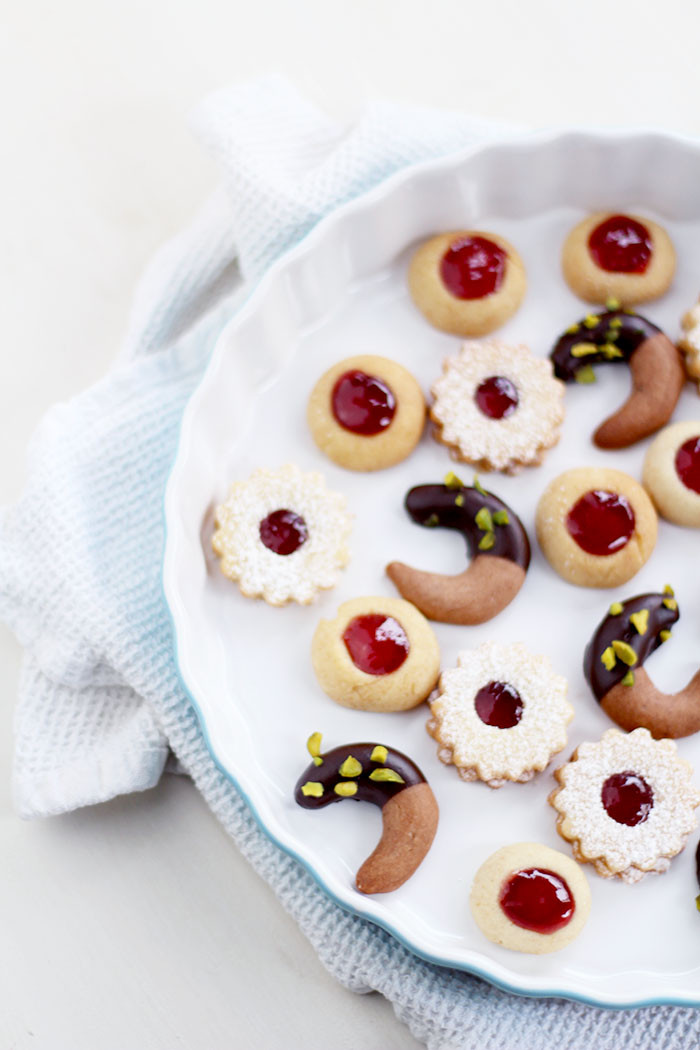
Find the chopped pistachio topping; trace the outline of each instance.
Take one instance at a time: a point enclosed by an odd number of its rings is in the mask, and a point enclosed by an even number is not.
[[[455,498],[455,506],[461,507],[464,505],[465,501],[464,495],[460,492]]]
[[[495,536],[493,532],[486,532],[482,537],[478,545],[478,549],[484,551],[493,548],[495,544]]]
[[[671,597],[675,596],[675,592],[671,585],[666,584],[663,589],[663,593]]]
[[[593,368],[590,364],[586,364],[575,371],[574,378],[577,383],[584,384],[591,384],[596,382],[596,376]]]
[[[678,609],[678,604],[675,598],[669,597],[663,600],[663,605],[670,610],[674,611]]]
[[[321,782],[305,782],[301,787],[301,791],[304,796],[310,796],[318,798],[322,797],[323,793],[323,786]]]
[[[504,526],[509,524],[509,517],[507,512],[505,509],[501,509],[494,512],[492,516],[494,523],[498,526]]]
[[[319,766],[323,764],[323,759],[319,756],[321,755],[315,755],[317,756],[313,756],[313,762],[315,766]]]
[[[387,767],[373,770],[369,775],[369,779],[380,782],[386,782],[405,783],[405,780],[395,771]]]
[[[615,602],[611,604],[609,610],[610,614],[614,616],[620,615],[623,611],[623,604],[619,602]]]
[[[615,326],[611,325],[606,333],[606,340],[610,342],[615,342],[618,338],[620,333],[619,330],[619,326]]]
[[[616,656],[612,647],[608,646],[601,655],[601,660],[607,671],[612,671],[616,663]]]
[[[612,641],[612,647],[617,657],[629,667],[633,666],[637,663],[638,657],[631,645],[621,640],[616,639]]]
[[[579,358],[598,353],[599,348],[596,344],[588,342],[581,342],[573,345],[570,351],[571,355],[575,358]]]
[[[386,762],[388,751],[386,747],[382,745],[376,745],[373,750],[370,756],[370,760],[382,764]]]
[[[475,517],[475,522],[479,529],[486,532],[492,532],[494,528],[493,519],[490,511],[486,506],[480,508]]]
[[[633,685],[635,680],[633,671],[629,669],[621,680],[621,684],[625,686],[629,687]]]
[[[589,329],[596,327],[599,322],[599,318],[595,315],[591,314],[587,314],[583,322],[584,326]]]
[[[659,633],[659,637],[662,643],[667,641],[671,637],[672,633],[669,629],[662,629]]]
[[[322,734],[319,732],[314,732],[309,737],[306,744],[307,749],[310,755],[314,758],[319,757],[321,748]]]
[[[473,488],[481,494],[483,495],[487,495],[486,491],[481,484],[477,475],[475,475],[473,481]]]
[[[614,297],[608,297],[606,300],[606,309],[611,312],[619,310],[621,305],[620,301]]]
[[[353,781],[349,781],[345,782],[341,782],[334,785],[334,792],[342,797],[352,797],[357,793],[358,787],[357,783]]]
[[[647,631],[649,618],[649,609],[644,608],[630,615],[630,621],[640,635],[644,635]]]
[[[566,330],[566,334],[577,334],[580,330],[580,324],[576,323],[571,324]]]
[[[436,527],[439,523],[439,519],[437,514],[433,513],[425,520],[424,525],[427,527]]]
[[[445,475],[444,482],[445,486],[450,489],[455,489],[464,487],[464,483],[462,481],[454,472],[450,471]]]
[[[339,767],[339,775],[346,777],[354,777],[359,776],[362,772],[362,764],[350,754]]]
[[[600,348],[607,360],[620,359],[624,356],[621,350],[612,343],[608,342],[600,346]]]
[[[620,329],[623,323],[622,319],[618,317],[619,318],[613,318],[609,320],[609,326],[614,329]]]
[[[700,912],[700,895],[697,895],[695,899],[696,907],[699,912]]]

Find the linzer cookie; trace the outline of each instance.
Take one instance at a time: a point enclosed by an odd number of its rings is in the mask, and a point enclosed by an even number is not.
[[[455,765],[461,778],[468,781],[480,779],[496,789],[508,781],[526,782],[546,767],[553,755],[566,745],[566,727],[575,714],[567,699],[567,681],[555,673],[546,657],[532,654],[521,644],[504,645],[485,643],[476,649],[459,653],[457,667],[441,674],[437,697],[430,702],[432,716],[426,727],[438,744],[438,757],[445,763]]]
[[[557,573],[571,583],[589,587],[612,587],[626,582],[639,570],[649,557],[656,543],[658,525],[655,511],[644,489],[632,478],[622,472],[606,468],[576,468],[565,472],[553,480],[540,498],[536,513],[536,529],[539,542],[545,556]]]
[[[437,235],[423,243],[416,251],[411,261],[408,276],[409,288],[414,302],[431,324],[454,335],[477,336],[489,333],[509,319],[519,307],[526,290],[526,277],[523,263],[513,245],[499,235],[472,230],[464,230]]]
[[[558,339],[550,355],[556,376],[566,382],[590,383],[595,382],[594,363],[628,364],[632,383],[632,391],[623,405],[597,428],[593,436],[594,444],[605,449],[625,448],[653,433],[668,422],[677,404],[685,379],[683,364],[679,351],[671,341],[656,325],[630,310],[619,310],[619,302],[611,301],[607,310],[598,314],[590,314],[569,327]]]
[[[678,344],[685,357],[685,366],[688,377],[698,383],[698,389],[700,393],[700,300],[684,314],[681,321],[682,335]]]
[[[418,383],[408,371],[396,362],[375,355],[360,355],[342,360],[326,372],[319,380],[312,391],[307,408],[307,418],[315,444],[334,462],[348,470],[373,471],[391,466],[403,460],[413,451],[423,432],[426,415],[425,401]]]
[[[345,497],[327,488],[321,475],[315,472],[304,473],[295,465],[289,464],[277,470],[259,469],[246,480],[234,483],[225,502],[217,508],[212,546],[219,558],[222,573],[237,584],[246,597],[262,597],[271,605],[279,606],[291,601],[306,604],[312,602],[320,590],[333,587],[337,581],[338,572],[349,560],[348,540],[352,521],[347,511]]]
[[[294,793],[295,801],[305,809],[318,809],[347,798],[371,803],[382,809],[382,836],[376,848],[358,870],[355,883],[357,889],[364,894],[384,893],[397,889],[414,873],[425,857],[433,841],[438,826],[439,810],[433,793],[418,766],[402,753],[379,743],[352,743],[321,753],[321,733],[313,733],[306,744],[313,760],[298,779]]]
[[[435,633],[423,615],[410,603],[401,599],[374,596],[354,599],[341,605],[334,620],[320,620],[312,639],[312,662],[316,676],[325,693],[339,704],[352,708],[376,711],[400,711],[414,707],[426,699],[436,684],[440,668],[440,651]]]
[[[618,877],[628,883],[637,882],[649,873],[663,873],[669,868],[672,858],[683,850],[689,833],[698,825],[694,811],[700,803],[700,792],[692,782],[693,770],[689,763],[679,758],[673,740],[655,740],[646,729],[640,727],[628,734],[610,728],[598,742],[581,744],[568,763],[554,773],[559,785],[549,796],[549,802],[557,812],[557,828],[561,836],[571,843],[576,860],[593,864],[597,872],[604,877]]]
[[[643,469],[643,483],[661,516],[675,524],[700,529],[700,420],[673,423],[660,432],[650,446],[645,457]]]
[[[476,923],[488,939],[510,950],[536,954],[548,953],[566,947],[581,931],[590,913],[591,895],[587,880],[577,864],[560,852],[538,843],[518,843],[503,847],[490,856],[478,870],[473,881],[470,897],[471,910]]]
[[[385,570],[402,595],[432,620],[457,624],[479,624],[491,619],[511,602],[523,584],[530,559],[530,547],[527,534],[517,515],[497,497],[485,491],[477,481],[473,487],[466,486],[451,472],[443,485],[423,485],[412,488],[406,496],[405,506],[413,521],[426,528],[447,528],[462,533],[472,560],[465,570],[453,576],[419,570],[400,562],[391,562]]]
[[[656,687],[643,666],[648,657],[660,646],[672,638],[671,628],[679,619],[678,603],[671,588],[667,586],[662,593],[649,593],[613,603],[594,633],[584,655],[584,674],[596,698],[607,715],[626,731],[644,726],[656,738],[678,738],[700,731],[700,670],[695,674],[685,689],[673,695],[664,694]]]
[[[576,295],[591,303],[604,303],[610,296],[618,299],[622,305],[627,306],[657,298],[665,293],[671,284],[675,271],[675,251],[667,232],[658,224],[647,218],[619,213],[599,212],[582,221],[570,232],[563,246],[562,266],[565,279]]]
[[[476,465],[480,469],[515,473],[525,466],[539,465],[547,449],[557,444],[564,415],[564,385],[553,377],[552,365],[548,360],[535,357],[525,345],[511,345],[495,340],[481,342],[466,342],[458,355],[445,359],[442,376],[432,386],[434,402],[430,410],[430,417],[436,425],[435,436],[459,460]]]

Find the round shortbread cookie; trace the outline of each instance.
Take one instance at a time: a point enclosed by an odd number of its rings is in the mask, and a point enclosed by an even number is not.
[[[430,323],[441,330],[460,336],[478,336],[486,334],[501,326],[512,316],[521,304],[527,285],[524,265],[515,248],[501,235],[472,230],[463,230],[436,235],[422,244],[413,255],[408,271],[408,284],[414,302]],[[475,248],[463,270],[466,286],[460,295],[453,293],[445,282],[445,262],[451,258],[456,259],[458,271],[460,252],[469,251],[471,245]],[[470,295],[484,284],[495,284],[494,290],[476,297],[463,297],[464,293]],[[499,259],[491,267],[483,254],[484,243],[488,252],[488,244]]]
[[[362,471],[379,470],[399,463],[411,453],[422,436],[426,414],[425,400],[419,385],[411,373],[394,361],[375,355],[357,355],[338,362],[321,377],[313,388],[307,407],[307,420],[315,443],[333,462],[347,469]]]
[[[552,481],[541,496],[536,510],[536,534],[542,550],[553,569],[567,581],[582,586],[604,588],[618,586],[634,576],[650,556],[656,543],[658,524],[656,513],[649,497],[640,484],[628,475],[613,469],[584,467],[566,471]],[[609,553],[597,553],[605,548]]]
[[[661,516],[677,525],[700,528],[700,421],[685,421],[672,424],[659,433],[648,449],[643,465],[643,482]]]
[[[627,306],[657,298],[666,292],[674,276],[676,259],[673,245],[665,229],[648,218],[611,212],[599,212],[578,223],[565,239],[562,252],[562,265],[564,277],[574,293],[586,301],[601,304],[612,298]],[[595,238],[616,220],[627,220],[627,230],[621,222],[617,231],[613,227],[608,237],[608,249],[615,265],[623,267],[632,263],[633,269],[606,269],[597,261],[592,249],[596,243]]]
[[[535,954],[543,954],[561,949],[575,939],[584,927],[590,911],[591,895],[586,877],[575,862],[559,851],[538,843],[519,843],[503,847],[491,855],[479,868],[474,878],[470,895],[470,907],[476,923],[489,940],[511,950]],[[516,879],[528,879],[535,890],[534,901],[523,909],[509,906],[508,890]],[[521,921],[531,915],[542,926],[555,925],[551,921],[551,903],[565,915],[567,911],[571,913],[554,932],[544,932],[516,923],[510,916],[514,915]],[[544,891],[537,900],[536,876],[544,877]]]
[[[427,620],[410,602],[395,598],[371,596],[353,599],[342,604],[333,620],[320,620],[312,640],[312,664],[319,683],[326,694],[342,706],[356,709],[389,712],[411,709],[426,699],[435,686],[440,670],[440,653],[437,638]]]

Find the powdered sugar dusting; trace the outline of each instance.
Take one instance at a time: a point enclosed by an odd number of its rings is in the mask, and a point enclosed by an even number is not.
[[[698,825],[694,810],[700,803],[700,791],[691,781],[693,770],[689,763],[679,758],[673,740],[654,740],[648,730],[641,728],[627,734],[615,729],[608,730],[599,742],[581,744],[572,760],[555,773],[561,787],[552,793],[550,802],[560,815],[558,823],[561,835],[572,843],[580,860],[593,862],[600,874],[607,876],[616,875],[628,882],[637,881],[649,872],[667,870],[671,858],[683,850],[688,834]],[[631,771],[645,779],[653,790],[653,805],[646,820],[634,826],[617,823],[605,810],[601,797],[603,784],[612,774]]]
[[[430,702],[433,717],[428,724],[428,730],[439,743],[438,757],[456,765],[463,779],[481,779],[496,787],[507,781],[525,781],[546,767],[552,755],[566,745],[566,727],[573,717],[573,709],[567,700],[567,681],[555,673],[546,657],[532,654],[520,643],[505,645],[484,642],[478,649],[460,652],[457,667],[446,671],[441,676],[438,697]],[[523,703],[523,711],[519,722],[511,728],[503,729],[485,724],[477,714],[474,701],[477,692],[491,681],[505,682],[517,690]]]
[[[233,483],[227,500],[216,509],[216,530],[212,539],[213,550],[219,555],[221,571],[230,579],[238,582],[242,593],[249,597],[262,597],[272,605],[282,605],[289,601],[307,604],[314,600],[319,590],[334,587],[339,570],[349,561],[348,539],[352,527],[345,497],[328,489],[321,474],[317,472],[304,473],[295,464],[288,464],[277,470],[259,469],[246,480]],[[268,549],[260,540],[260,522],[279,508],[292,510],[303,518],[308,530],[308,539],[290,555],[280,555]]]
[[[549,360],[535,357],[526,345],[511,345],[495,340],[465,342],[458,356],[447,358],[444,364],[444,373],[431,388],[435,401],[431,409],[431,417],[440,427],[439,439],[453,450],[460,459],[483,467],[513,473],[523,466],[539,463],[545,450],[556,444],[564,417],[564,384],[553,376],[552,364]],[[480,383],[493,376],[507,377],[515,385],[518,395],[518,406],[508,417],[493,420],[482,413],[474,398]]]

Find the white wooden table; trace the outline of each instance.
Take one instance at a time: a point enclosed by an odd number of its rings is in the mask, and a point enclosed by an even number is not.
[[[580,4],[540,0],[396,2],[389,0],[296,0],[247,5],[217,0],[122,0],[121,4],[42,0],[32,5],[5,5],[0,50],[2,245],[0,428],[0,503],[11,501],[21,491],[27,442],[43,410],[101,377],[118,349],[134,285],[154,248],[183,225],[216,182],[216,171],[187,132],[186,111],[211,88],[275,69],[285,73],[334,116],[348,120],[376,96],[456,108],[530,124],[647,124],[700,135],[700,64],[696,60],[700,8],[680,0]],[[21,651],[4,626],[0,630],[1,715],[0,764],[0,1047],[15,1050],[209,1050],[220,1047],[315,1050],[338,1043],[405,1050],[418,1046],[381,997],[353,997],[329,978],[295,925],[218,825],[188,780],[168,776],[156,790],[48,821],[23,824],[14,814],[10,798],[11,727]]]

